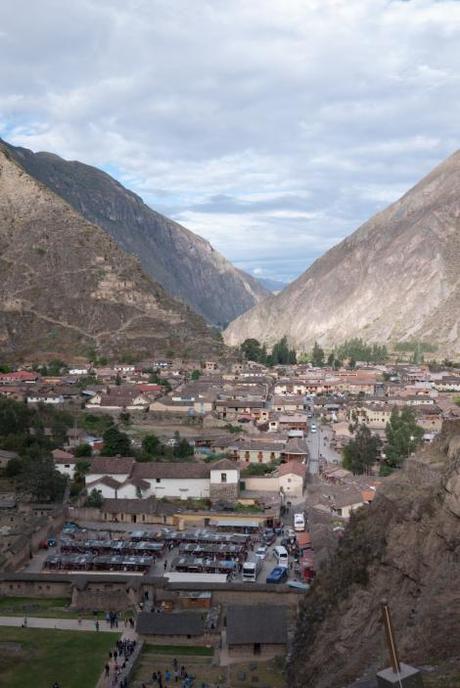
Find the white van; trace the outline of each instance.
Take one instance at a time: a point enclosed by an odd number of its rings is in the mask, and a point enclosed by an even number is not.
[[[297,532],[301,532],[305,531],[305,518],[303,513],[295,513],[294,516],[294,530]]]
[[[243,582],[256,582],[258,576],[262,568],[262,560],[258,557],[254,558],[256,559],[246,561],[243,565],[242,576]]]
[[[288,552],[284,546],[275,546],[273,550],[276,561],[278,566],[288,568]]]

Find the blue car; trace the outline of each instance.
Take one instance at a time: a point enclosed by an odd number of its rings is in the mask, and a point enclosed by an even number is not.
[[[276,566],[266,578],[266,583],[278,584],[286,581],[288,577],[288,571],[286,567]]]

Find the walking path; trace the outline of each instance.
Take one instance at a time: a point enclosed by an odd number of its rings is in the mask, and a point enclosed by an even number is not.
[[[79,623],[79,619],[62,619],[31,617],[26,617],[27,621],[27,628],[39,628],[65,630],[78,631],[89,631],[96,632],[95,620],[82,619]],[[0,626],[18,627],[22,627],[24,624],[25,617],[11,616],[0,616]],[[118,629],[109,627],[111,626],[104,620],[99,620],[99,628],[100,632],[110,632],[116,634],[129,631],[121,623]]]

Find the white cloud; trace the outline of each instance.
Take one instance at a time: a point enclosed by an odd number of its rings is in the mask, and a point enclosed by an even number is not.
[[[185,3],[180,0],[124,0],[41,1],[19,0],[2,8],[0,51],[0,134],[12,142],[117,170],[117,176],[159,210],[166,212],[209,239],[231,259],[250,270],[259,269],[271,277],[287,278],[303,270],[316,256],[410,186],[458,146],[460,33],[460,3],[453,0],[389,0],[234,0]]]

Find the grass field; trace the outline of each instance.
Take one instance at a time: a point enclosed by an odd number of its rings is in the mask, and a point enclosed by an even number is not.
[[[64,688],[94,688],[105,664],[107,654],[114,646],[119,634],[111,633],[92,633],[39,629],[6,628],[0,626],[0,686],[11,688],[49,688],[56,680]]]
[[[70,599],[66,598],[37,598],[15,597],[0,598],[0,616],[22,616],[46,618],[67,619],[76,619],[81,616],[84,619],[91,619],[95,618],[92,611],[85,611],[80,614],[77,610],[70,609]],[[104,617],[104,614],[101,610],[98,615],[99,620]],[[131,612],[126,614],[130,616]]]

